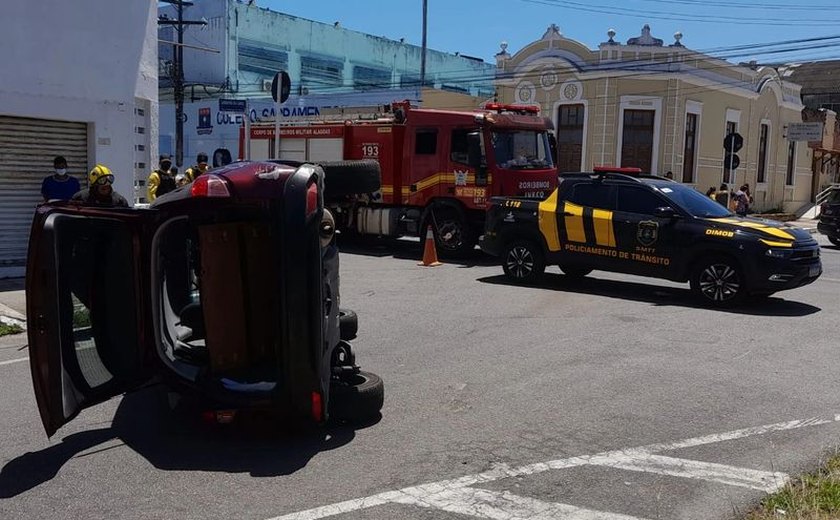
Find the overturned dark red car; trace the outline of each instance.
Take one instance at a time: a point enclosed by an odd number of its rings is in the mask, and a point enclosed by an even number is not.
[[[271,409],[293,418],[322,423],[329,419],[362,420],[378,415],[383,403],[383,384],[379,376],[359,370],[349,341],[356,337],[356,314],[339,308],[339,259],[333,217],[324,207],[325,198],[373,192],[379,188],[379,171],[376,162],[358,161],[320,165],[271,162],[239,162],[201,176],[192,183],[159,198],[148,208],[116,209],[87,207],[68,203],[44,204],[37,209],[31,232],[26,280],[29,347],[35,394],[46,433],[51,435],[85,408],[151,382],[161,382],[175,400],[185,397],[202,404],[203,411],[227,420],[242,409]]]

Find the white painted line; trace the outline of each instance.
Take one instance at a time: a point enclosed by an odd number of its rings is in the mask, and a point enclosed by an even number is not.
[[[527,519],[534,520],[639,520],[637,517],[585,509],[570,505],[546,502],[531,498],[515,495],[508,492],[499,492],[468,487],[457,489],[452,489],[425,496],[412,497],[407,495],[396,502],[435,509],[458,514],[495,520]]]
[[[537,474],[548,471],[586,465],[592,460],[614,457],[638,457],[655,453],[745,438],[780,431],[785,431],[840,422],[840,414],[828,419],[818,417],[809,419],[776,423],[687,439],[675,442],[653,444],[636,448],[609,451],[587,456],[581,456],[531,464],[515,468],[500,465],[479,474],[469,475],[453,479],[404,488],[396,491],[389,491],[370,496],[274,517],[268,520],[315,520],[390,503],[405,503],[406,497],[414,499],[510,477]]]
[[[593,458],[589,460],[589,464],[611,467],[625,470],[666,475],[721,483],[727,485],[743,487],[771,493],[783,487],[790,477],[784,473],[763,471],[694,460],[669,457],[658,455],[642,455],[640,456],[626,456]]]
[[[29,360],[28,356],[23,358],[16,359],[4,361],[0,361],[0,366],[6,365],[10,365],[16,363],[27,361]]]

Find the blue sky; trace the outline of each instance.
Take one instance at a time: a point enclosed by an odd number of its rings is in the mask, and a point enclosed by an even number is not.
[[[700,0],[481,0],[428,0],[428,44],[430,48],[448,52],[458,52],[492,61],[502,39],[509,43],[509,52],[515,52],[541,36],[550,23],[556,23],[564,35],[582,42],[591,48],[607,39],[606,32],[611,27],[617,31],[616,39],[623,42],[639,33],[645,22],[651,25],[653,35],[664,40],[666,44],[672,43],[675,31],[683,32],[682,44],[693,49],[706,50],[739,45],[824,36],[840,35],[840,2],[835,0]],[[422,0],[256,0],[259,6],[326,23],[338,21],[346,28],[394,39],[405,38],[407,42],[420,45]],[[774,55],[762,54],[766,49],[743,51],[750,54],[730,57],[730,61],[792,61],[796,59],[840,59],[840,39],[819,44],[830,47],[800,49],[796,52]]]

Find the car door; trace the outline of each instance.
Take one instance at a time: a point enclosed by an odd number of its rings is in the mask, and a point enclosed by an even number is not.
[[[612,220],[615,203],[614,187],[608,182],[599,180],[590,182],[579,182],[572,186],[562,202],[558,203],[560,241],[563,253],[569,263],[596,269],[608,269],[614,257],[616,243]]]
[[[656,217],[656,208],[673,207],[669,201],[645,186],[637,185],[617,185],[616,212],[614,216],[617,246],[620,252],[622,271],[665,278],[669,276],[673,264],[675,228],[678,219]]]
[[[145,382],[151,376],[147,356],[154,341],[148,312],[150,288],[148,276],[150,266],[148,240],[154,225],[156,210],[108,209],[44,205],[36,210],[30,238],[26,282],[29,352],[35,396],[46,433],[50,436],[84,409],[120,394]]]

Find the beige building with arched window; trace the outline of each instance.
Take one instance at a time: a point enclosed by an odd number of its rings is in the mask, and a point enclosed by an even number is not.
[[[788,142],[785,137],[786,124],[803,121],[799,86],[783,80],[773,67],[744,67],[688,49],[680,43],[682,35],[676,32],[674,43],[667,45],[651,35],[649,26],[645,25],[640,36],[630,38],[623,44],[615,40],[615,31],[608,31],[609,40],[593,51],[577,41],[565,38],[553,23],[542,37],[512,55],[507,52],[505,43],[497,56],[497,91],[500,102],[540,105],[543,114],[553,119],[558,143],[557,161],[561,171],[588,171],[599,165],[635,166],[660,175],[673,172],[674,179],[692,185],[702,191],[722,183],[750,184],[757,210],[782,209],[793,212],[808,202],[812,195],[811,151],[805,142]],[[739,151],[740,165],[733,171],[725,168],[724,137],[733,130],[743,136],[743,148]]]

